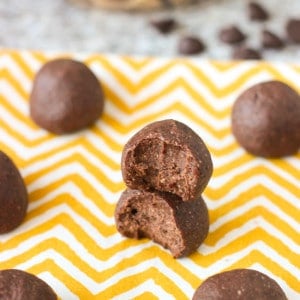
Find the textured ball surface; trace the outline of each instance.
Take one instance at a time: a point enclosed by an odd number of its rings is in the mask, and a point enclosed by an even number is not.
[[[232,130],[234,135],[241,146],[245,148],[248,152],[258,156],[267,157],[281,157],[295,154],[299,150],[300,144],[300,98],[296,91],[284,83],[277,81],[270,81],[254,85],[242,93],[234,104],[232,112]]]
[[[34,80],[32,91],[30,97],[30,114],[35,123],[41,127],[55,134],[64,134],[77,131],[93,124],[99,118],[102,113],[104,105],[104,97],[101,85],[96,77],[88,67],[80,62],[69,59],[57,59],[47,62],[38,72]]]
[[[28,204],[28,196],[26,188],[22,177],[17,168],[11,159],[4,153],[0,150],[0,234],[6,233],[14,229],[19,226],[24,219],[26,215]]]

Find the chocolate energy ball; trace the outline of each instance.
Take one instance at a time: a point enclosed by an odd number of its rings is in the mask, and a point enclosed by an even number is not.
[[[27,272],[15,269],[9,269],[5,270],[0,270],[0,300],[5,300],[56,300],[57,296],[49,285],[40,279],[36,276]]]
[[[228,271],[214,275],[205,280],[198,288],[193,296],[192,300],[254,300],[287,300],[287,297],[279,285],[272,279],[263,273],[249,269],[237,269]]]
[[[248,89],[239,96],[233,106],[231,119],[232,123],[232,130],[234,135],[239,143],[243,147],[249,152],[255,155],[265,157],[280,157],[295,154],[300,147],[300,98],[297,92],[284,83],[277,81],[267,81],[269,82],[259,83]]]
[[[206,186],[212,174],[213,167],[210,154],[206,146],[200,137],[190,128],[184,124],[174,120],[169,119],[152,123],[143,128],[130,139],[123,149],[121,164],[122,173],[125,184],[131,189],[148,190],[156,190],[164,192],[169,192],[178,195],[184,201],[194,200],[199,197]]]
[[[14,229],[21,224],[26,215],[27,208],[28,204],[28,196],[26,188],[23,180],[17,168],[11,159],[4,153],[0,150],[0,234],[6,233]]]
[[[169,193],[151,192],[142,191],[127,189],[121,196],[115,211],[115,218],[118,231],[125,236],[137,239],[147,237],[171,251],[173,257],[177,258],[187,256],[197,250],[208,234],[209,224],[208,210],[202,198],[200,197],[192,201],[184,202],[177,196]]]
[[[80,62],[69,59],[56,59],[46,63],[39,71],[35,77],[30,97],[30,114],[33,120],[41,127],[56,134],[61,134],[70,133],[84,128],[94,123],[100,116],[103,110],[104,102],[103,92],[100,84],[96,77],[88,67]]]

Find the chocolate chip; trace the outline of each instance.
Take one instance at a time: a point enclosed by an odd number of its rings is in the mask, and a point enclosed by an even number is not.
[[[154,19],[150,21],[150,24],[161,33],[165,34],[169,33],[175,29],[177,25],[177,22],[172,18],[165,18],[163,19]]]
[[[50,286],[45,282],[36,276],[27,272],[15,269],[9,269],[5,270],[0,270],[0,299],[3,300],[40,300],[57,300],[57,296]]]
[[[234,269],[236,270],[227,271],[214,275],[206,279],[196,290],[192,300],[252,300],[256,299],[265,300],[269,299],[276,300],[287,300],[286,295],[277,282],[268,276],[258,271],[249,269]]]
[[[178,49],[179,53],[185,55],[189,55],[198,54],[204,51],[205,47],[204,43],[198,38],[197,37],[189,36],[184,36],[186,37],[182,37],[179,41]]]
[[[300,19],[291,19],[289,20],[288,21],[286,27],[287,34],[289,39],[293,42],[296,43],[300,43]]]
[[[254,155],[265,157],[281,157],[296,154],[300,147],[300,98],[297,92],[287,85],[278,81],[269,81],[254,85],[242,93],[234,104],[232,111],[232,132],[241,146]]]
[[[233,50],[232,58],[238,60],[250,59],[254,59],[256,60],[261,59],[261,54],[256,50],[252,48],[249,48],[245,46],[240,46],[242,47],[238,47]]]
[[[279,37],[275,34],[267,30],[263,30],[262,33],[262,46],[265,48],[274,48],[276,49],[283,48],[284,44],[281,38]]]
[[[46,63],[39,71],[35,77],[32,90],[30,97],[30,114],[33,120],[41,127],[51,132],[58,134],[70,133],[84,128],[93,124],[100,116],[103,110],[104,102],[103,90],[97,78],[87,66],[80,62],[69,59],[56,59]]]
[[[9,232],[19,226],[24,219],[25,218],[28,204],[28,196],[26,188],[23,180],[20,173],[15,165],[11,159],[4,153],[0,150],[0,234]],[[0,293],[1,296],[1,290]]]
[[[260,21],[264,21],[268,19],[269,18],[269,14],[268,13],[261,5],[256,2],[250,2],[248,5],[248,9],[249,17],[251,20]]]
[[[220,40],[224,42],[225,43],[233,44],[238,43],[244,40],[245,40],[246,36],[244,34],[240,29],[233,25],[232,26],[226,27],[220,30],[219,35]]]

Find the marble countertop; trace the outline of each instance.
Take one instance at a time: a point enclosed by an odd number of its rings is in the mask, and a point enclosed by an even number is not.
[[[237,24],[248,36],[247,45],[256,48],[260,48],[260,34],[263,29],[270,29],[285,39],[285,24],[288,18],[300,16],[300,0],[285,0],[283,5],[281,0],[259,0],[270,13],[272,17],[267,21],[262,23],[252,22],[247,18],[246,9],[247,0],[203,0],[198,4],[191,7],[170,10],[150,12],[119,12],[103,10],[81,5],[70,0],[46,0],[42,1],[22,0],[0,1],[0,43],[2,48],[11,48],[36,50],[84,52],[111,53],[134,55],[169,56],[173,57],[178,55],[177,48],[179,38],[184,35],[191,34],[199,37],[206,43],[206,51],[198,57],[225,60],[230,59],[232,47],[221,43],[218,39],[218,32],[223,25]],[[282,50],[263,50],[263,58],[267,60],[276,60],[300,62],[300,45],[288,45]],[[165,16],[172,17],[176,19],[180,26],[172,34],[164,35],[157,32],[149,23],[151,19]]]

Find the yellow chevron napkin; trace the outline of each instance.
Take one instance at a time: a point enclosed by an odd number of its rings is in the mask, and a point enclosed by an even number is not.
[[[103,55],[68,54],[68,56],[84,61],[92,69],[102,82],[107,97],[103,117],[92,128],[67,136],[55,136],[37,127],[29,117],[28,100],[34,75],[44,62],[61,54],[49,54],[21,51],[2,51],[0,53],[0,148],[12,158],[20,169],[28,188],[30,200],[28,214],[23,224],[11,233],[0,236],[0,268],[18,268],[36,274],[50,284],[61,299],[190,299],[198,285],[207,277],[221,271],[240,267],[257,269],[269,275],[279,283],[290,299],[300,299],[300,170],[300,154],[282,159],[268,160],[251,156],[238,146],[231,133],[230,116],[232,104],[241,91],[255,83],[271,79],[277,79],[288,83],[300,92],[300,65],[289,65],[282,63],[250,62],[213,62],[194,59],[137,58]],[[120,157],[124,144],[135,132],[148,123],[165,118],[173,118],[185,123],[192,128],[204,139],[212,154],[214,165],[213,177],[203,195],[210,212],[210,231],[208,237],[196,253],[187,258],[174,260],[166,250],[146,239],[139,241],[123,238],[116,230],[113,217],[115,205],[124,187],[120,169]]]

